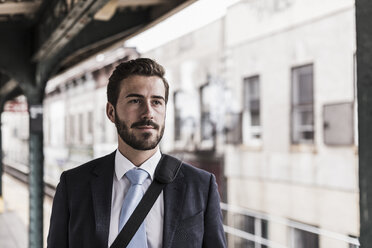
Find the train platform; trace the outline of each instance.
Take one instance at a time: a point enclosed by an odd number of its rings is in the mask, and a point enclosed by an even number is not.
[[[0,214],[0,242],[2,248],[26,248],[28,243],[27,234],[27,226],[23,223],[15,211],[5,211]]]
[[[29,212],[29,195],[27,185],[8,175],[4,173],[2,178],[3,182],[3,207],[0,212],[0,248],[28,248],[28,234]],[[45,197],[44,202],[44,247],[46,247],[46,239],[49,226],[50,215],[52,200],[50,197]]]

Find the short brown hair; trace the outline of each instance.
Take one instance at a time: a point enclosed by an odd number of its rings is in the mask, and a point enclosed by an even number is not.
[[[167,81],[164,77],[165,71],[163,67],[159,64],[153,60],[148,58],[139,58],[124,62],[118,65],[113,72],[109,79],[107,87],[107,97],[108,101],[115,107],[117,102],[120,90],[122,80],[129,77],[134,75],[145,76],[157,76],[162,79],[165,87],[165,101],[167,104],[169,91],[169,86]]]

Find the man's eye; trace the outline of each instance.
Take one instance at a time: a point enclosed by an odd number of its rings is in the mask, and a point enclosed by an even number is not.
[[[160,105],[163,103],[159,100],[154,100],[153,103],[155,105]]]
[[[135,104],[140,103],[140,100],[138,99],[133,99],[128,102],[130,103],[134,103]]]

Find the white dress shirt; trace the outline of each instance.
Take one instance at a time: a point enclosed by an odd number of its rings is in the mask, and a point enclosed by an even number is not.
[[[124,176],[127,171],[137,167],[132,163],[117,150],[115,157],[115,171],[113,179],[110,225],[108,243],[108,247],[113,243],[119,232],[119,221],[120,213],[125,196],[130,187],[130,183],[126,176]],[[145,223],[147,238],[148,248],[161,248],[163,239],[163,227],[164,205],[163,191],[161,193],[148,214],[145,219]],[[148,172],[149,176],[142,185],[145,192],[153,181],[155,169],[161,158],[161,154],[159,150],[156,153],[141,165],[140,168]]]

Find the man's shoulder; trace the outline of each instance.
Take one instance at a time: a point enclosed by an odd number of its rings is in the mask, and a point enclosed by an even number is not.
[[[184,174],[186,175],[193,176],[206,177],[210,177],[212,175],[211,173],[199,168],[195,167],[195,166],[185,162],[183,162],[182,165],[181,169]]]
[[[196,167],[193,165],[189,163],[176,158],[177,159],[181,162],[182,162],[182,165],[180,169],[180,176],[184,176],[187,180],[191,180],[191,181],[195,180],[199,181],[200,180],[205,180],[210,181],[208,180],[212,175],[211,173],[204,170]],[[172,156],[170,156],[174,158],[176,157]]]

